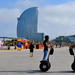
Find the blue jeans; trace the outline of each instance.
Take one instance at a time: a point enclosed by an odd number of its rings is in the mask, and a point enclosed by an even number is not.
[[[48,60],[46,59],[48,51],[49,50],[44,50],[43,52],[44,52],[43,60]]]

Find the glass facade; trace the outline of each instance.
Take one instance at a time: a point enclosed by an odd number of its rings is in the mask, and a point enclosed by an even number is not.
[[[44,34],[42,33],[37,33],[38,17],[38,8],[37,7],[33,7],[31,8],[30,8],[23,12],[19,18],[18,17],[17,31],[17,37],[24,38],[30,40],[43,40],[43,38]]]
[[[58,41],[66,41],[75,42],[75,36],[60,36],[55,39],[53,40]]]

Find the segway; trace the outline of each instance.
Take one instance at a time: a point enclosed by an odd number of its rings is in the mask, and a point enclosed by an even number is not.
[[[39,67],[42,72],[44,72],[48,71],[51,67],[51,65],[49,61],[49,56],[52,55],[53,55],[54,51],[54,49],[52,47],[49,53],[46,61],[44,60],[40,61],[40,63]]]
[[[74,60],[71,66],[72,70],[75,71],[75,45],[71,46],[69,49],[70,55],[73,55],[74,59]]]

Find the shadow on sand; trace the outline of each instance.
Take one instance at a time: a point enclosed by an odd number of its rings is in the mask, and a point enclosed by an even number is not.
[[[51,71],[46,72],[42,72],[39,70],[28,70],[26,71],[0,71],[1,74],[1,72],[6,73],[75,73],[74,71],[53,71],[49,72]]]

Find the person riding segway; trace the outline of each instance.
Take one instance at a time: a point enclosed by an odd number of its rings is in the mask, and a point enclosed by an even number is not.
[[[75,71],[75,45],[71,45],[73,46],[70,46],[69,50],[71,56],[72,54],[74,56],[74,60],[71,66],[72,70]]]
[[[49,56],[53,54],[54,50],[52,46],[48,55],[48,58],[47,56],[48,50],[48,46],[49,48],[48,44],[49,40],[49,36],[45,36],[45,40],[43,44],[44,44],[44,54],[43,59],[44,60],[40,61],[40,66],[39,67],[41,71],[45,72],[49,70],[51,66],[50,62],[49,61]],[[47,59],[45,58],[47,57]]]

